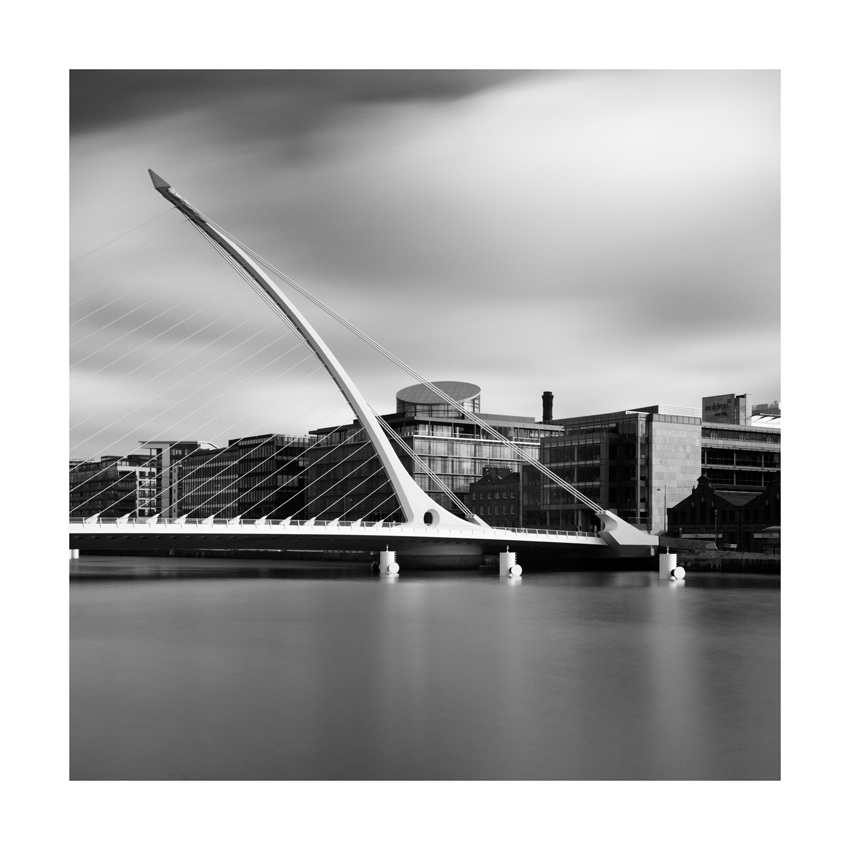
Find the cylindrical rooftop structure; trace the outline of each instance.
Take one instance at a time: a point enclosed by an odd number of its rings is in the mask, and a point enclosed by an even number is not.
[[[396,413],[412,416],[416,415],[455,418],[461,418],[463,414],[423,384],[416,384],[398,391],[396,397],[397,402]],[[457,381],[434,381],[434,385],[461,405],[463,409],[473,413],[480,413],[480,398],[481,388],[474,384]]]

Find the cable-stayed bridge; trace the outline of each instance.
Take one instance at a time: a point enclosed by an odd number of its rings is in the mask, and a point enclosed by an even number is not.
[[[203,462],[213,489],[203,502],[192,496],[202,485],[172,494],[176,474],[169,476],[171,466],[151,460],[105,459],[99,468],[86,461],[72,462],[71,550],[151,550],[224,549],[397,551],[403,563],[470,565],[487,553],[549,549],[563,553],[611,557],[648,556],[658,544],[658,538],[628,524],[560,477],[434,383],[427,380],[179,196],[167,182],[151,171],[154,188],[255,292],[286,330],[277,333],[288,347],[280,359],[295,351],[296,363],[270,377],[272,386],[306,362],[310,375],[322,370],[331,377],[334,391],[355,416],[371,452],[355,461],[348,456],[334,464],[310,464],[306,492],[291,515],[228,515],[216,499],[224,491],[276,485],[278,490],[292,480],[276,467],[260,476],[241,471],[237,461],[224,464],[215,452]],[[370,406],[320,335],[271,277],[272,273],[395,365],[407,372],[461,417],[474,423],[488,439],[507,446],[518,462],[531,464],[550,487],[558,488],[565,498],[580,504],[597,519],[597,531],[573,531],[493,527],[474,514]],[[219,415],[227,406],[227,391],[215,394],[219,376],[213,359],[202,357],[199,367],[176,380],[188,411],[171,426],[177,427],[198,411],[192,396],[208,388],[213,397],[204,403]],[[76,362],[90,361],[89,380],[145,346],[143,342],[130,349],[132,335],[145,325],[156,324],[162,313],[113,338],[113,349],[126,352],[93,369],[108,345],[96,348]],[[113,434],[160,395],[141,391],[153,378],[134,385],[141,400],[92,435]],[[148,498],[123,515],[119,507],[128,504],[121,483],[143,488]],[[434,484],[428,493],[420,486],[402,462],[403,455]],[[99,481],[109,472],[113,504],[98,503]],[[186,319],[161,331],[176,340],[164,351],[180,350],[180,326]],[[320,516],[310,516],[310,506],[329,492],[333,498]],[[331,484],[322,492],[322,479],[339,466],[352,486],[346,491],[338,474],[327,479]],[[107,324],[119,324],[147,305],[146,301]],[[207,458],[199,445],[180,460],[184,470],[191,456]],[[122,298],[118,296],[82,317],[89,319]],[[227,327],[203,347],[212,346],[233,331]],[[211,377],[204,384],[195,375],[212,367]],[[129,370],[125,378],[149,363],[150,359]],[[165,411],[181,408],[179,396]],[[294,463],[314,447],[309,447],[288,462]],[[98,334],[98,327],[78,343]],[[281,341],[273,336],[265,348]],[[325,437],[333,444],[334,428]],[[190,336],[207,331],[207,324]]]

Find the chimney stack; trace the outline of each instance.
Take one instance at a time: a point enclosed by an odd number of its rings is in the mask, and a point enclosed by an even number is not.
[[[552,421],[553,413],[553,393],[549,391],[544,391],[542,396],[543,408],[543,413],[542,422],[547,423]]]

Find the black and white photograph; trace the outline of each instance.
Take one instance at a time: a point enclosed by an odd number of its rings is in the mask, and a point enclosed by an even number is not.
[[[830,813],[841,808],[831,771],[843,764],[846,738],[833,721],[841,702],[831,607],[841,600],[839,560],[817,549],[836,532],[831,491],[801,475],[801,414],[833,403],[819,381],[841,360],[831,353],[842,299],[821,297],[822,267],[799,234],[829,212],[800,198],[835,161],[835,137],[817,154],[812,117],[835,99],[803,82],[778,48],[780,29],[745,4],[739,32],[725,9],[690,46],[684,14],[640,44],[635,9],[612,27],[613,50],[588,16],[525,17],[493,27],[462,14],[455,30],[440,5],[414,34],[415,15],[384,9],[379,24],[330,4],[324,30],[303,30],[321,14],[241,11],[205,9],[202,23],[176,5],[170,22],[158,7],[67,30],[78,39],[47,72],[53,100],[24,96],[51,124],[28,134],[38,168],[7,160],[20,223],[41,231],[20,251],[9,303],[10,351],[20,456],[38,510],[10,560],[10,575],[26,565],[51,595],[18,583],[6,601],[26,623],[8,634],[56,663],[16,663],[13,708],[34,722],[20,737],[20,769],[28,816],[45,818],[43,846],[152,846],[618,846],[831,845],[835,816],[812,820],[811,790]],[[38,484],[32,448],[41,444],[64,483]],[[783,511],[782,397],[790,410]],[[50,221],[51,185],[68,210]],[[814,228],[825,243],[841,231],[835,221]],[[38,385],[35,371],[51,364],[57,380]],[[43,259],[52,284],[31,280]]]
[[[222,780],[779,780],[779,619],[781,543],[781,401],[779,363],[779,73],[775,71],[70,71],[71,136],[70,767],[71,779]]]

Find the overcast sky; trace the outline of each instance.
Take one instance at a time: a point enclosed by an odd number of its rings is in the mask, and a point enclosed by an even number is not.
[[[146,171],[150,166],[195,206],[431,380],[465,380],[482,386],[482,411],[540,417],[542,391],[553,391],[556,418],[660,403],[699,406],[701,396],[748,392],[756,403],[779,399],[779,72],[638,72],[92,72],[71,73],[71,364],[72,456],[130,451],[139,440],[163,437],[219,441],[252,433],[295,432],[351,419],[331,387],[326,395],[308,361],[298,365],[285,329],[152,187]],[[395,391],[414,381],[296,298],[376,410],[393,411]]]

